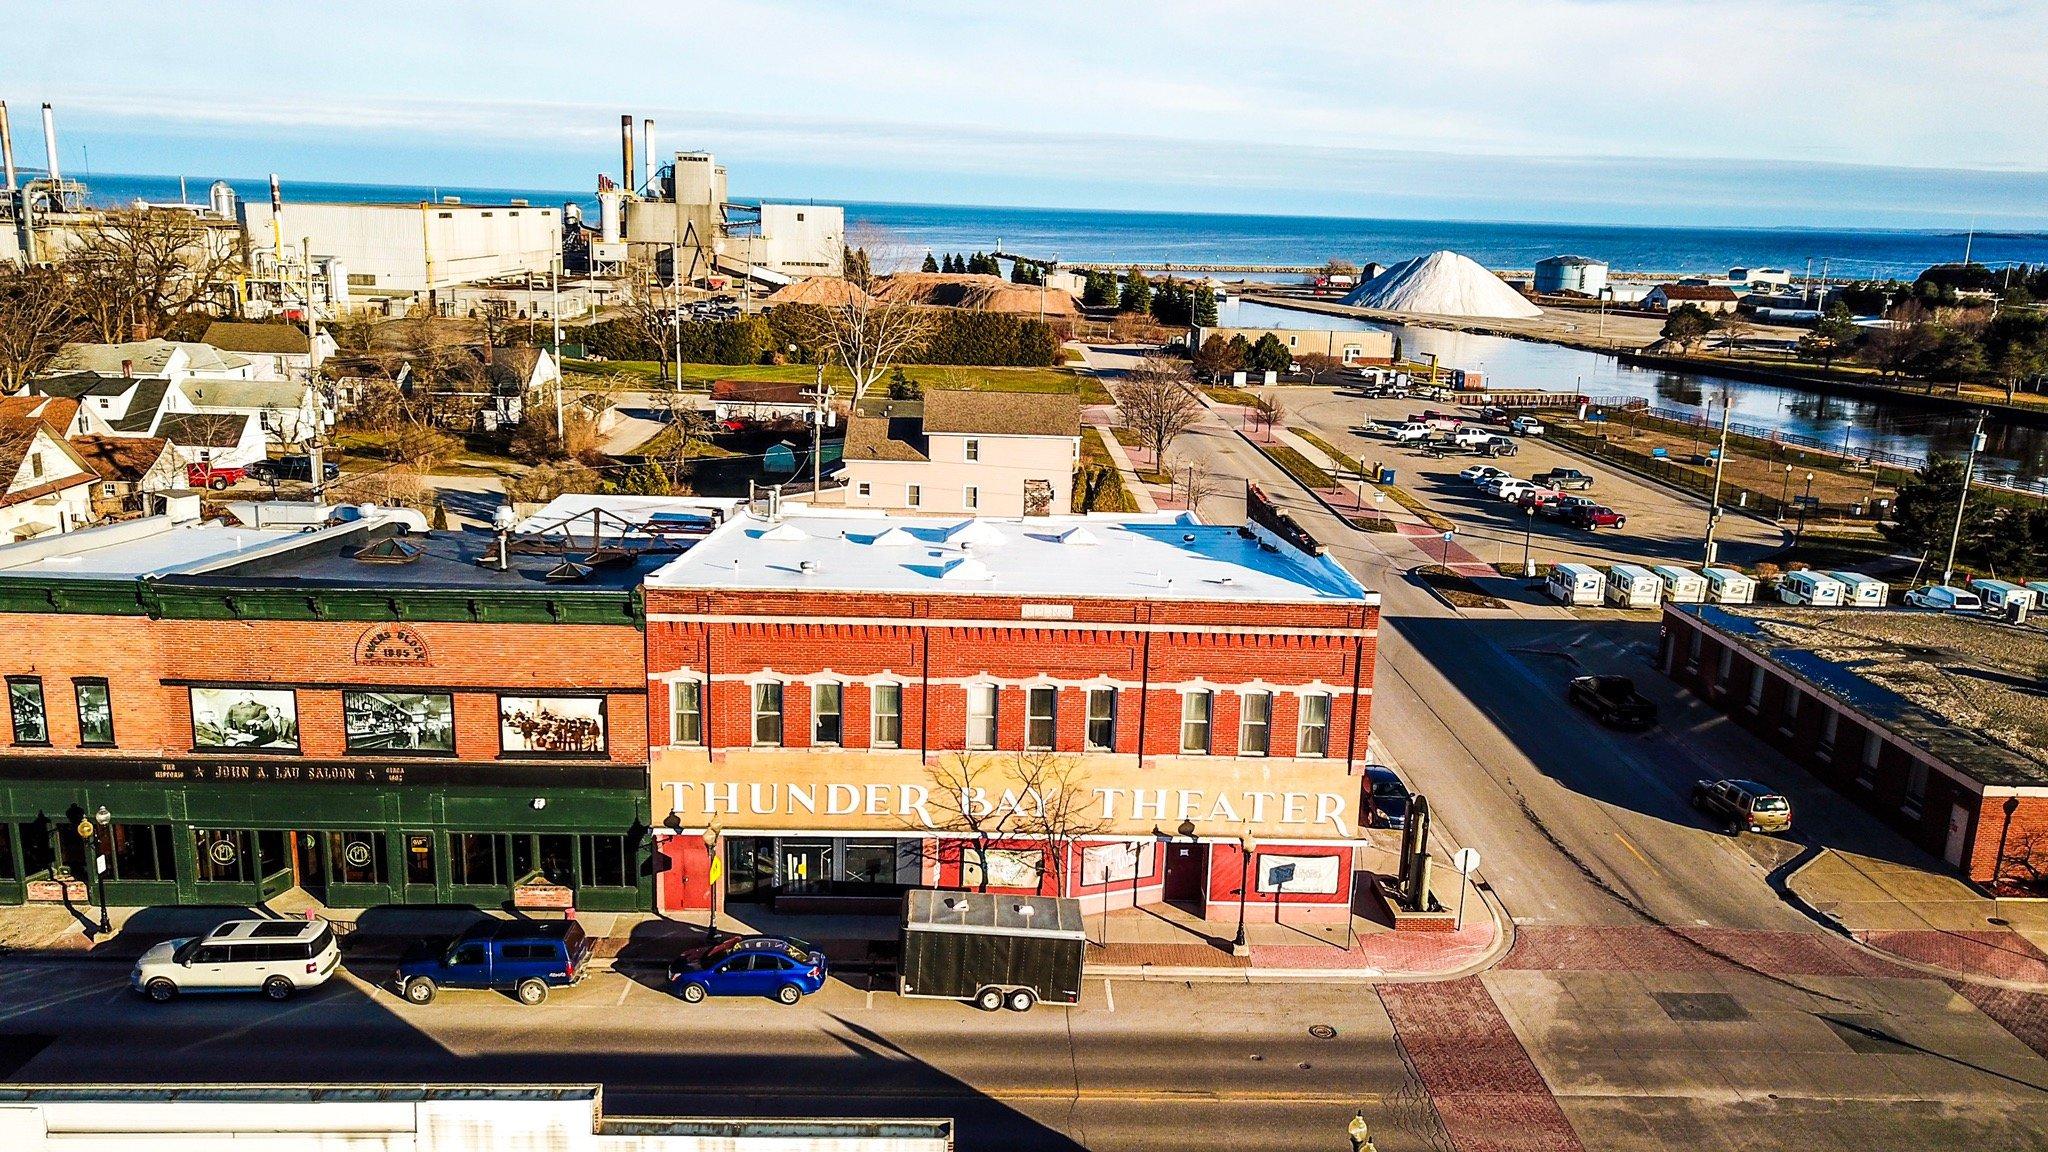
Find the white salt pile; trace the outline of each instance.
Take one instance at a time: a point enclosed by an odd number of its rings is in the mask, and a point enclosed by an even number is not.
[[[1342,301],[1347,305],[1388,311],[1453,316],[1505,318],[1536,318],[1543,312],[1483,266],[1458,253],[1446,250],[1400,262],[1353,290]]]

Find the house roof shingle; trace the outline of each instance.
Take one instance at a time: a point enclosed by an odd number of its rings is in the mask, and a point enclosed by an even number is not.
[[[44,438],[59,451],[69,454],[83,466],[83,462],[61,436],[51,433],[40,417],[29,415],[0,415],[0,490],[15,480],[34,445]],[[32,501],[50,493],[93,481],[95,477],[89,466],[83,473],[54,479],[0,495],[0,506],[12,506]]]
[[[184,380],[178,387],[194,406],[209,408],[258,408],[290,411],[299,409],[306,404],[307,385],[288,381],[274,380],[259,381],[200,379]]]
[[[202,337],[202,343],[230,352],[275,355],[307,355],[310,343],[303,329],[286,324],[215,321],[208,326]]]
[[[51,370],[58,372],[91,372],[109,376],[148,375],[165,369],[178,351],[185,351],[190,370],[197,373],[230,371],[248,367],[248,360],[203,343],[153,339],[123,343],[67,343],[51,361]]]
[[[928,459],[928,446],[923,430],[923,404],[915,401],[884,399],[868,399],[857,406],[849,421],[843,453],[843,459],[921,462]]]
[[[159,437],[80,436],[68,441],[75,452],[104,479],[134,483],[143,480],[171,448],[169,441]]]
[[[62,396],[31,395],[0,398],[0,419],[31,418],[40,420],[53,436],[61,439],[66,437],[80,405],[77,399]]]
[[[243,413],[206,412],[166,414],[158,426],[159,436],[177,445],[192,448],[231,448],[239,445],[253,416]]]
[[[1080,400],[1077,394],[954,390],[934,390],[926,394],[923,417],[924,433],[1073,437],[1080,436]]]

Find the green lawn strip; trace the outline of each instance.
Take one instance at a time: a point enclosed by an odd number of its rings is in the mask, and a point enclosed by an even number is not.
[[[1259,448],[1289,474],[1309,488],[1321,490],[1334,488],[1337,484],[1331,475],[1291,447],[1280,444],[1263,445]]]
[[[1230,386],[1213,386],[1205,389],[1209,396],[1218,402],[1246,407],[1255,407],[1259,400],[1257,395],[1249,391]]]
[[[1090,427],[1083,430],[1081,463],[1084,476],[1090,469],[1103,469],[1106,474],[1093,511],[1112,512],[1137,512],[1138,505],[1124,482],[1122,473],[1103,442],[1101,428]],[[1079,505],[1085,493],[1083,483],[1077,479],[1075,486],[1074,511],[1083,511]]]

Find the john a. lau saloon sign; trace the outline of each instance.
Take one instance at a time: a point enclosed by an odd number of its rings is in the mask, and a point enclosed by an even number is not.
[[[1060,794],[1029,786],[949,788],[937,782],[834,782],[666,780],[657,787],[657,807],[665,800],[677,820],[688,827],[715,823],[726,830],[852,831],[927,830],[941,833],[963,831],[970,825],[961,813],[972,813],[978,826],[1024,828],[1062,810]],[[1317,790],[1244,787],[1125,787],[1079,784],[1083,796],[1060,822],[1107,835],[1171,834],[1190,821],[1201,836],[1231,836],[1247,829],[1256,835],[1315,838],[1352,838],[1357,782],[1339,773]]]

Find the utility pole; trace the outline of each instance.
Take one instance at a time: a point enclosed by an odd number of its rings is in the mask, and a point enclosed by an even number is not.
[[[1974,460],[1985,443],[1983,428],[1986,414],[1980,411],[1967,457],[1961,492],[1941,584],[1948,587],[1952,582],[1961,529],[1974,476]]]
[[[551,264],[551,317],[553,328],[553,346],[551,352],[555,368],[554,402],[556,427],[558,439],[566,439],[563,393],[563,379],[561,359],[562,342],[560,312],[559,280],[562,267],[562,256],[558,251]]]
[[[1716,546],[1715,537],[1721,512],[1720,499],[1727,449],[1729,426],[1732,410],[1732,395],[1725,390],[1722,396],[1723,416],[1720,429],[1719,444],[1716,452],[1714,478],[1710,500],[1704,551],[1704,565],[1713,566],[1716,560]]]
[[[309,451],[309,478],[317,491],[324,488],[324,445],[326,400],[315,387],[315,374],[318,370],[317,325],[314,313],[314,271],[309,237],[303,237],[301,250],[305,265],[304,323],[308,344],[308,370],[306,384],[309,389],[313,389],[319,413]],[[283,270],[280,265],[280,296],[282,296]]]
[[[813,396],[815,405],[813,424],[813,443],[811,447],[811,455],[813,467],[813,485],[812,492],[814,501],[821,488],[821,464],[823,435],[828,408],[828,395],[823,380],[824,362],[822,357],[817,366],[816,382]]]

